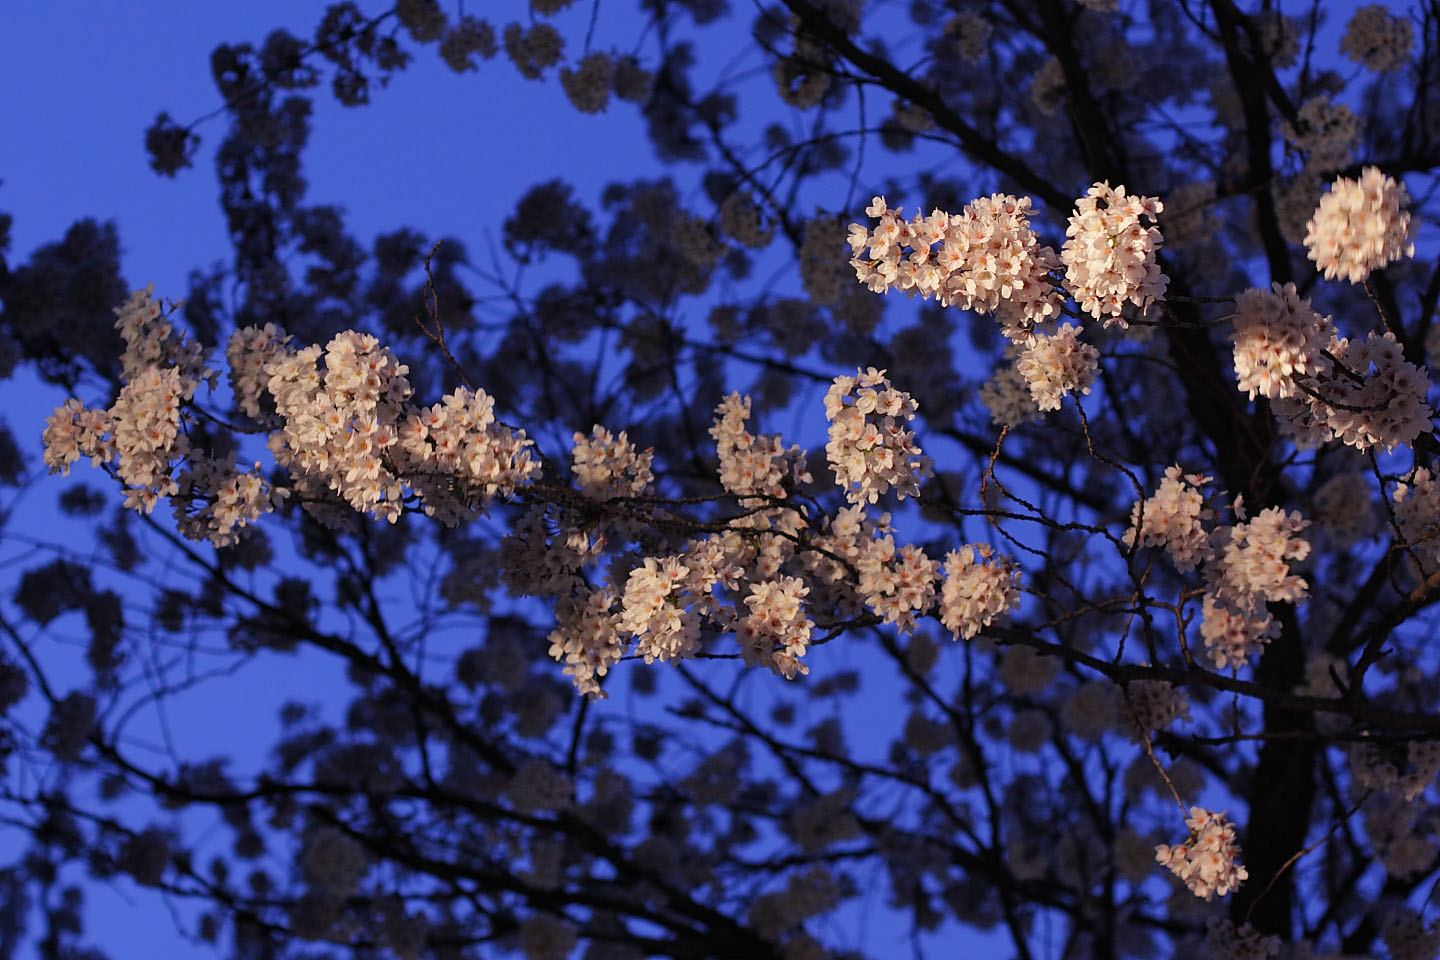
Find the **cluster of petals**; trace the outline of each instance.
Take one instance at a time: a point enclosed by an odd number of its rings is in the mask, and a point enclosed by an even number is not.
[[[599,681],[625,653],[626,643],[620,632],[621,614],[614,609],[617,598],[615,591],[608,587],[561,597],[556,610],[556,625],[548,637],[550,643],[549,656],[563,664],[563,673],[570,677],[580,695],[602,700],[606,695]]]
[[[1269,292],[1251,287],[1237,298],[1231,337],[1238,388],[1254,399],[1257,395],[1272,399],[1292,396],[1298,391],[1294,379],[1298,375],[1314,375],[1322,368],[1324,351],[1334,337],[1333,322],[1312,309],[1309,299],[1300,299],[1293,283],[1281,284],[1275,282]]]
[[[747,422],[751,414],[751,399],[733,391],[716,407],[714,423],[709,432],[716,442],[720,479],[726,491],[740,495],[761,495],[783,498],[787,495],[787,485],[812,482],[812,478],[807,469],[805,452],[797,445],[784,446],[779,435],[754,435],[748,431]]]
[[[914,632],[917,614],[922,614],[934,604],[938,565],[917,546],[908,543],[897,550],[893,535],[887,534],[866,541],[855,564],[859,577],[857,588],[869,609],[886,622],[896,624],[902,633]]]
[[[879,220],[873,231],[860,224],[851,224],[849,238],[857,278],[876,293],[896,289],[928,299],[933,296],[943,305],[994,315],[1008,338],[1022,340],[1037,325],[1057,316],[1064,299],[1051,277],[1061,264],[1054,250],[1040,243],[1029,223],[1030,198],[995,194],[974,200],[954,215],[935,209],[928,217],[917,213],[911,221],[904,220],[900,208],[889,208],[883,197],[875,197],[866,214]]]
[[[737,623],[736,632],[741,644],[742,656],[748,665],[764,664],[788,679],[808,673],[808,667],[799,659],[805,655],[814,624],[805,614],[804,599],[810,591],[802,579],[791,576],[782,576],[752,584],[744,603],[749,612]]]
[[[1337,439],[1364,452],[1377,447],[1385,451],[1413,442],[1417,436],[1430,430],[1432,412],[1425,399],[1430,385],[1427,371],[1405,360],[1402,348],[1391,333],[1378,334],[1372,331],[1364,341],[1332,340],[1327,351],[1334,361],[1327,357],[1315,378],[1306,380],[1307,389],[1292,397],[1277,399],[1273,408],[1282,430],[1303,447],[1313,447]]]
[[[1332,103],[1330,97],[1322,94],[1306,100],[1297,111],[1297,123],[1293,126],[1287,122],[1282,124],[1283,132],[1287,140],[1307,154],[1307,167],[1317,170],[1333,170],[1351,162],[1353,148],[1360,138],[1360,120],[1344,103]]]
[[[1410,481],[1398,483],[1393,495],[1393,510],[1398,528],[1405,541],[1424,563],[1432,567],[1440,566],[1440,484],[1426,467],[1417,467]]]
[[[949,552],[946,557],[939,604],[941,623],[957,638],[970,639],[1020,605],[1020,572],[1017,564],[1010,558],[996,557],[992,547],[984,543],[974,543]]]
[[[253,462],[249,470],[238,469],[234,453],[222,458],[191,456],[189,465],[178,473],[176,494],[172,499],[178,530],[191,540],[207,540],[218,548],[238,543],[240,530],[278,508],[290,493],[287,488],[274,486],[262,475],[260,461]]]
[[[153,297],[153,284],[131,293],[127,301],[112,310],[117,318],[115,325],[125,344],[122,360],[122,375],[127,380],[132,380],[148,369],[154,367],[176,367],[185,381],[213,381],[216,373],[206,366],[204,347],[175,328],[169,319],[169,315]]]
[[[1400,753],[1398,744],[1382,744],[1362,741],[1352,744],[1346,751],[1352,777],[1357,785],[1365,790],[1376,789],[1401,796],[1407,804],[1413,802],[1440,776],[1440,741],[1410,741]]]
[[[1120,314],[1127,302],[1146,310],[1152,302],[1163,299],[1169,282],[1156,261],[1156,252],[1163,240],[1157,227],[1144,225],[1146,220],[1153,224],[1165,207],[1158,198],[1127,194],[1123,185],[1112,188],[1105,182],[1097,182],[1077,201],[1060,254],[1066,270],[1066,286],[1084,312],[1097,319],[1105,316],[1107,325],[1113,322],[1125,323]]]
[[[269,363],[281,356],[292,339],[273,323],[266,323],[263,327],[251,326],[239,328],[231,336],[225,349],[234,406],[252,420],[260,420],[266,415],[263,408],[264,396],[270,377],[265,368]]]
[[[328,489],[357,511],[373,513],[394,523],[403,511],[406,495],[416,493],[426,513],[452,526],[483,511],[495,497],[513,491],[539,469],[523,431],[512,430],[495,421],[493,400],[482,390],[459,388],[428,408],[407,403],[413,391],[405,375],[409,369],[371,335],[348,331],[335,336],[324,350],[324,372],[319,371],[320,349],[317,345],[297,351],[282,350],[266,364],[267,387],[283,425],[270,437],[270,450],[280,464],[290,469],[299,490],[317,493]]]
[[[1157,845],[1156,860],[1181,879],[1195,896],[1210,900],[1217,895],[1224,896],[1236,889],[1249,876],[1246,868],[1238,862],[1239,850],[1234,826],[1223,812],[1215,813],[1193,805],[1186,823],[1190,831],[1189,840],[1176,845]]]
[[[1027,385],[1034,404],[1041,411],[1059,410],[1064,397],[1074,393],[1088,395],[1098,370],[1099,351],[1078,339],[1078,327],[1063,323],[1053,335],[1037,334],[1022,347],[1014,367]]]
[[[1132,507],[1131,526],[1123,538],[1128,545],[1142,547],[1164,547],[1178,571],[1185,572],[1195,569],[1210,554],[1210,535],[1206,525],[1215,515],[1206,505],[1201,488],[1212,482],[1210,477],[1198,474],[1185,474],[1177,464],[1166,469],[1165,476],[1155,494],[1142,502],[1138,500]]]
[[[573,433],[572,470],[582,495],[588,499],[604,501],[618,497],[643,495],[648,492],[653,481],[653,450],[639,451],[622,430],[617,436],[597,423],[589,436],[579,432]]]
[[[1237,612],[1216,600],[1212,595],[1206,594],[1202,606],[1201,634],[1205,644],[1207,653],[1218,669],[1237,668],[1259,654],[1266,642],[1280,635],[1279,626],[1263,607],[1247,613]]]
[[[1266,602],[1297,602],[1308,597],[1306,580],[1290,571],[1289,562],[1304,560],[1310,553],[1310,543],[1298,535],[1309,524],[1298,511],[1287,511],[1279,507],[1270,507],[1261,511],[1252,519],[1230,526],[1218,527],[1211,536],[1215,555],[1206,570],[1208,588],[1215,598],[1237,612],[1252,613],[1262,611]]]
[[[1372,3],[1358,8],[1351,17],[1341,41],[1340,50],[1351,60],[1375,72],[1387,72],[1399,69],[1409,61],[1413,49],[1414,37],[1413,25],[1407,17],[1394,14],[1382,4]]]
[[[687,658],[699,650],[700,618],[698,610],[685,601],[684,588],[689,569],[677,555],[658,559],[651,556],[630,572],[624,588],[620,626],[638,640],[637,650],[647,663]]]
[[[1323,197],[1308,224],[1304,243],[1308,254],[1327,279],[1343,278],[1352,283],[1361,282],[1372,271],[1404,257],[1413,256],[1416,224],[1408,210],[1409,196],[1405,186],[1373,166],[1364,168],[1359,180],[1339,176]]]
[[[873,503],[892,488],[901,499],[918,495],[920,479],[931,474],[931,465],[915,442],[915,435],[906,424],[916,416],[917,404],[908,394],[894,388],[882,372],[872,367],[853,376],[836,377],[825,398],[826,415],[830,423],[826,453],[839,485],[852,503]]]

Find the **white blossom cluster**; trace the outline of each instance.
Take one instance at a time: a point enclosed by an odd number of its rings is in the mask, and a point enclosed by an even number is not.
[[[1078,328],[1068,323],[1060,326],[1053,335],[1036,334],[1023,346],[1014,367],[1028,386],[1034,404],[1041,411],[1059,410],[1064,397],[1076,393],[1088,395],[1098,370],[1099,350],[1078,340]]]
[[[1209,922],[1205,942],[1209,957],[1215,960],[1268,960],[1279,956],[1283,944],[1279,937],[1271,935],[1263,935],[1248,923],[1237,928],[1229,919],[1216,919]]]
[[[960,214],[951,215],[939,210],[905,221],[900,208],[889,208],[884,198],[876,196],[866,213],[880,221],[872,231],[860,224],[850,224],[849,242],[858,279],[876,293],[896,289],[982,314],[994,314],[1007,338],[1023,341],[1037,325],[1057,317],[1064,298],[1050,276],[1061,264],[1053,249],[1042,244],[1029,224],[1030,198],[996,194],[967,203]],[[865,250],[868,260],[858,256]]]
[[[1307,155],[1306,168],[1313,170],[1333,170],[1349,163],[1352,158],[1352,152],[1360,137],[1359,119],[1348,106],[1342,103],[1332,103],[1330,97],[1324,94],[1306,99],[1297,112],[1297,123],[1282,122],[1282,131],[1287,141]]]
[[[1206,593],[1202,602],[1201,634],[1212,661],[1221,669],[1228,667],[1237,668],[1259,654],[1264,644],[1280,635],[1280,626],[1267,611],[1239,612],[1217,601],[1214,595]]]
[[[562,672],[570,677],[580,695],[602,700],[607,696],[597,679],[605,676],[611,667],[621,659],[626,649],[626,642],[620,635],[621,615],[614,608],[617,597],[613,590],[607,588],[584,592],[577,596],[566,595],[561,597],[557,605],[555,627],[547,638],[550,644],[549,656],[563,664]]]
[[[65,472],[82,455],[96,465],[113,462],[115,474],[125,485],[127,507],[149,512],[161,497],[170,497],[183,534],[222,546],[234,544],[241,529],[297,491],[323,520],[332,516],[323,496],[331,492],[359,511],[370,511],[394,522],[413,493],[427,512],[453,525],[529,479],[538,468],[523,432],[510,430],[494,421],[492,400],[482,391],[458,390],[428,409],[411,405],[407,369],[373,337],[349,331],[336,336],[323,351],[317,346],[292,350],[289,337],[272,325],[238,330],[226,345],[236,408],[272,429],[267,445],[276,462],[290,472],[291,487],[276,487],[262,477],[259,465],[240,471],[233,455],[217,459],[191,449],[187,431],[190,405],[200,382],[217,378],[204,364],[204,353],[163,319],[148,290],[137,291],[116,313],[126,345],[126,382],[109,410],[89,410],[73,398],[54,411],[44,432],[45,462],[52,472]]]
[[[1113,322],[1125,325],[1120,313],[1127,302],[1146,310],[1152,302],[1163,299],[1169,282],[1155,260],[1157,250],[1164,240],[1156,226],[1144,226],[1145,219],[1153,223],[1165,207],[1158,198],[1127,194],[1123,185],[1112,189],[1107,182],[1096,182],[1078,202],[1067,229],[1060,255],[1066,269],[1066,286],[1084,312],[1097,319],[1105,317],[1107,326]]]
[[[1402,348],[1391,333],[1378,334],[1372,331],[1358,344],[1346,338],[1331,341],[1328,351],[1338,364],[1325,357],[1315,377],[1307,381],[1309,389],[1294,396],[1275,399],[1273,408],[1281,430],[1302,447],[1313,447],[1337,439],[1364,452],[1376,448],[1386,451],[1411,443],[1422,433],[1430,431],[1432,412],[1425,399],[1430,385],[1427,371],[1405,360]]]
[[[1339,176],[1322,198],[1312,218],[1308,223],[1304,243],[1307,253],[1327,279],[1343,278],[1352,283],[1359,283],[1372,271],[1402,258],[1414,255],[1414,241],[1417,225],[1408,210],[1409,196],[1404,185],[1385,175],[1376,167],[1365,167],[1359,180]]]
[[[1020,602],[1019,567],[1011,558],[997,558],[989,544],[975,543],[947,553],[940,597],[941,622],[957,638],[970,639],[997,620],[1018,607]]]
[[[1276,281],[1269,292],[1251,287],[1237,298],[1231,335],[1235,370],[1239,389],[1247,392],[1252,400],[1258,395],[1271,399],[1294,396],[1298,389],[1293,379],[1298,375],[1314,375],[1323,367],[1322,353],[1334,338],[1333,321],[1313,310],[1309,300],[1300,298],[1293,283],[1282,285]]]
[[[912,633],[916,627],[916,614],[922,614],[934,605],[937,564],[915,545],[907,544],[897,550],[893,535],[888,534],[865,540],[855,564],[859,577],[857,589],[868,607],[886,622],[896,624],[902,633]]]
[[[1383,4],[1373,3],[1357,8],[1347,25],[1339,49],[1351,60],[1375,72],[1388,72],[1400,69],[1409,61],[1413,49],[1414,35],[1413,25],[1407,17],[1394,15]]]
[[[1189,839],[1174,846],[1162,844],[1156,847],[1156,860],[1181,879],[1196,896],[1210,901],[1216,895],[1224,896],[1236,889],[1248,876],[1248,870],[1238,862],[1239,851],[1234,827],[1223,812],[1215,813],[1193,805],[1186,823],[1190,831]]]
[[[1210,483],[1212,478],[1198,474],[1185,474],[1177,464],[1166,469],[1165,476],[1155,494],[1142,503],[1137,501],[1132,508],[1131,526],[1123,537],[1127,545],[1143,547],[1160,546],[1166,550],[1178,571],[1185,572],[1195,569],[1210,554],[1210,534],[1204,525],[1215,516],[1205,504],[1201,488]]]
[[[715,409],[715,422],[708,432],[716,442],[721,483],[728,492],[741,495],[759,494],[779,498],[787,497],[786,484],[812,483],[812,478],[807,469],[805,452],[797,445],[784,446],[779,435],[754,435],[747,430],[747,422],[751,414],[751,398],[732,391]]]
[[[1417,467],[1410,481],[1398,483],[1393,495],[1395,520],[1405,541],[1421,560],[1432,567],[1440,566],[1440,484],[1426,467]]]
[[[810,591],[802,579],[791,576],[784,576],[753,584],[744,602],[749,612],[737,625],[736,632],[741,643],[742,655],[748,665],[764,664],[788,679],[808,673],[808,667],[799,660],[806,652],[814,624],[806,615],[802,601]]]
[[[1308,597],[1306,580],[1290,572],[1289,561],[1306,559],[1310,551],[1310,543],[1297,535],[1309,524],[1298,511],[1286,511],[1279,507],[1270,507],[1263,510],[1251,520],[1217,528],[1212,535],[1213,557],[1206,567],[1207,591],[1220,603],[1239,613],[1251,615],[1263,612],[1266,602],[1297,602]]]
[[[617,436],[597,423],[589,436],[579,432],[573,433],[572,470],[582,495],[589,499],[605,501],[618,497],[640,496],[649,492],[653,479],[653,450],[638,451],[623,430]]]
[[[270,437],[269,447],[277,462],[289,469],[299,490],[314,495],[328,489],[359,512],[371,512],[393,523],[401,515],[407,493],[417,494],[424,511],[451,526],[484,510],[496,496],[508,494],[539,470],[524,432],[504,427],[494,419],[494,401],[483,391],[460,387],[427,409],[411,405],[407,368],[372,336],[347,330],[333,338],[324,350],[324,374],[316,366],[322,354],[318,345],[283,354],[267,363],[268,387],[284,425]]]
[[[915,443],[915,433],[905,425],[916,416],[917,404],[908,394],[893,387],[883,372],[872,367],[853,376],[836,377],[825,397],[826,416],[830,423],[826,453],[838,484],[852,504],[873,503],[892,488],[900,499],[918,495],[920,479],[931,475],[930,461]]]
[[[684,601],[698,598],[699,594],[686,588],[693,585],[686,580],[691,571],[677,555],[658,559],[650,557],[630,572],[625,586],[620,626],[638,640],[637,652],[649,663],[689,657],[699,649],[700,617],[698,608]]]

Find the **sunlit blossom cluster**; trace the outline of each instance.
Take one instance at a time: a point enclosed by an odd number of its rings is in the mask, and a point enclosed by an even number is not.
[[[1308,225],[1304,243],[1309,257],[1328,279],[1342,278],[1358,284],[1372,271],[1402,258],[1414,255],[1414,241],[1417,225],[1407,208],[1410,197],[1404,185],[1372,166],[1364,168],[1359,180],[1339,176],[1322,198]]]
[[[1295,602],[1308,597],[1306,579],[1290,572],[1289,561],[1303,561],[1310,553],[1310,543],[1298,535],[1309,524],[1298,511],[1287,511],[1279,507],[1268,507],[1252,519],[1230,526],[1219,526],[1211,537],[1215,555],[1206,568],[1207,587],[1216,600],[1238,612],[1251,613],[1262,611],[1266,602]]]
[[[887,534],[866,540],[855,563],[858,575],[857,589],[872,612],[888,623],[896,624],[902,633],[914,632],[917,614],[924,614],[934,603],[938,564],[912,543],[897,548],[892,534]]]
[[[1042,245],[1029,223],[1030,198],[996,194],[969,202],[958,215],[936,210],[928,216],[918,214],[908,223],[901,215],[901,208],[889,208],[883,197],[875,197],[866,214],[880,220],[872,231],[860,224],[850,225],[849,242],[858,279],[877,293],[896,289],[982,314],[994,314],[1007,338],[1024,340],[1036,326],[1057,316],[1064,299],[1050,275],[1058,271],[1061,262],[1052,248]]]
[[[764,664],[788,679],[810,672],[800,659],[805,654],[814,624],[805,614],[803,601],[809,591],[803,580],[792,575],[754,583],[744,601],[749,612],[738,622],[736,630],[744,659],[749,665]]]
[[[1276,282],[1270,291],[1250,288],[1237,298],[1231,335],[1235,370],[1239,388],[1253,399],[1258,395],[1271,399],[1294,396],[1298,389],[1293,379],[1298,375],[1314,375],[1323,365],[1322,352],[1329,346],[1334,334],[1332,321],[1313,310],[1308,299],[1300,299],[1293,283],[1282,285]]]
[[[1126,303],[1145,309],[1164,296],[1169,282],[1156,261],[1156,253],[1163,240],[1159,230],[1144,223],[1154,223],[1165,207],[1158,198],[1127,194],[1124,185],[1112,188],[1105,182],[1096,182],[1078,202],[1070,219],[1060,256],[1066,270],[1066,286],[1084,312],[1097,319],[1104,317],[1107,323],[1126,323],[1120,316]]]
[[[989,544],[977,543],[964,546],[948,553],[945,559],[939,606],[942,624],[957,638],[970,639],[1020,605],[1020,572],[1017,564],[1010,558],[997,557]]]
[[[1198,474],[1185,474],[1177,464],[1166,469],[1164,478],[1154,495],[1132,507],[1131,526],[1125,535],[1125,543],[1142,547],[1160,546],[1166,550],[1176,568],[1182,572],[1193,570],[1210,553],[1210,538],[1206,523],[1214,518],[1213,511],[1206,507],[1202,488],[1211,482],[1211,477]]]
[[[1314,378],[1306,378],[1301,391],[1291,397],[1276,398],[1273,408],[1281,429],[1303,447],[1313,447],[1337,439],[1364,452],[1376,448],[1386,451],[1411,443],[1422,433],[1430,431],[1432,412],[1425,399],[1430,385],[1427,372],[1405,359],[1403,349],[1390,332],[1379,334],[1371,331],[1364,341],[1332,340],[1327,351],[1339,364],[1326,357]]]
[[[1234,826],[1223,812],[1215,813],[1193,805],[1186,823],[1190,831],[1189,839],[1173,846],[1163,844],[1156,846],[1156,860],[1181,879],[1195,896],[1208,900],[1217,895],[1224,896],[1236,889],[1248,878],[1248,870],[1238,862],[1239,850]]]
[[[1212,594],[1205,594],[1202,604],[1201,634],[1208,654],[1219,669],[1238,668],[1260,653],[1264,644],[1280,635],[1279,625],[1268,612],[1262,608],[1248,612],[1240,612],[1218,602]]]
[[[715,409],[715,421],[709,432],[716,442],[721,483],[728,492],[743,495],[761,494],[782,499],[787,495],[786,486],[811,482],[812,478],[807,469],[805,452],[797,445],[784,446],[779,435],[753,435],[746,426],[751,413],[751,399],[736,392],[727,396]]]
[[[590,499],[603,501],[622,496],[639,496],[648,492],[653,481],[653,450],[638,451],[623,430],[617,435],[597,424],[589,436],[579,432],[573,433],[572,470],[582,495]]]
[[[1098,370],[1099,351],[1078,339],[1078,327],[1063,323],[1053,335],[1038,334],[1022,347],[1014,366],[1027,385],[1034,405],[1042,412],[1060,409],[1064,397],[1077,393],[1088,395]]]
[[[873,503],[892,489],[900,499],[918,495],[920,481],[931,474],[930,460],[923,456],[907,423],[915,417],[918,405],[908,394],[893,387],[883,372],[872,367],[853,376],[836,377],[825,397],[826,416],[830,423],[826,455],[840,487],[852,503]]]

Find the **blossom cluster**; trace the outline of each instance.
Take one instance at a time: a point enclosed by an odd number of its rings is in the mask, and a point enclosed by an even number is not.
[[[1282,285],[1276,281],[1269,292],[1251,287],[1237,298],[1231,335],[1235,370],[1239,388],[1253,399],[1258,395],[1271,399],[1294,396],[1298,389],[1294,380],[1295,376],[1316,375],[1323,366],[1323,355],[1334,337],[1333,322],[1312,309],[1309,300],[1300,299],[1293,283]]]
[[[1281,430],[1303,447],[1313,447],[1337,439],[1364,452],[1378,447],[1385,451],[1411,443],[1422,433],[1430,431],[1432,412],[1425,399],[1430,385],[1427,372],[1404,358],[1403,349],[1390,332],[1379,334],[1371,331],[1362,342],[1333,338],[1314,378],[1305,383],[1308,388],[1293,396],[1276,398],[1273,408]]]
[[[1178,571],[1185,572],[1195,569],[1210,553],[1210,535],[1204,524],[1213,519],[1213,511],[1206,507],[1201,488],[1210,483],[1212,478],[1198,474],[1185,474],[1177,464],[1166,469],[1165,476],[1155,494],[1132,507],[1131,526],[1123,537],[1127,545],[1144,547],[1159,546],[1166,550]]]
[[[1319,95],[1306,100],[1297,111],[1297,123],[1293,126],[1287,122],[1282,124],[1284,135],[1288,141],[1307,154],[1307,167],[1313,170],[1334,170],[1350,162],[1353,149],[1360,137],[1360,120],[1344,103],[1332,103],[1327,95]]]
[[[915,434],[905,424],[916,416],[917,404],[908,394],[893,387],[883,372],[872,367],[853,376],[836,377],[825,397],[825,411],[830,422],[827,458],[846,497],[853,503],[873,503],[892,488],[901,499],[918,495],[920,480],[931,473],[930,461],[915,443]]]
[[[1440,566],[1440,485],[1427,467],[1417,467],[1409,482],[1398,483],[1393,495],[1395,520],[1404,539],[1423,562],[1433,567]]]
[[[623,430],[617,435],[597,424],[589,436],[579,432],[573,433],[572,470],[582,495],[590,499],[603,501],[622,496],[639,496],[648,492],[654,479],[652,470],[653,450],[638,451]]]
[[[856,257],[850,261],[859,279],[877,293],[895,289],[982,314],[994,314],[1007,338],[1023,341],[1035,327],[1057,316],[1064,298],[1051,278],[1061,265],[1054,249],[1041,244],[1029,223],[1030,199],[996,194],[967,203],[959,214],[951,215],[937,209],[928,216],[918,214],[907,223],[899,208],[890,208],[883,197],[875,197],[866,214],[879,220],[873,231],[860,224],[850,225],[849,244]],[[869,259],[858,256],[864,250]]]
[[[751,665],[764,663],[788,679],[808,672],[808,668],[799,659],[805,654],[814,624],[805,614],[802,602],[809,590],[802,579],[790,575],[753,584],[744,602],[749,611],[736,627],[745,662]]]
[[[1395,15],[1382,4],[1372,3],[1358,8],[1351,17],[1341,41],[1340,50],[1351,60],[1375,72],[1388,72],[1400,69],[1410,60],[1414,39],[1413,26],[1407,17]]]
[[[751,399],[734,392],[727,396],[715,410],[716,420],[708,432],[716,442],[721,484],[729,492],[741,495],[761,494],[779,498],[786,497],[786,485],[813,482],[807,469],[805,452],[797,445],[784,446],[778,435],[755,435],[750,433],[746,425],[751,414]]]
[[[1019,567],[1010,558],[996,558],[989,544],[975,543],[947,553],[940,599],[941,622],[956,637],[971,638],[1020,605]]]
[[[1105,317],[1107,326],[1113,322],[1125,325],[1120,313],[1127,302],[1144,309],[1164,297],[1169,282],[1156,261],[1156,251],[1164,240],[1156,226],[1145,226],[1146,219],[1153,223],[1165,207],[1158,198],[1127,194],[1123,185],[1112,188],[1105,182],[1095,183],[1077,203],[1069,222],[1060,255],[1066,269],[1066,286],[1084,312],[1097,319]]]
[[[1023,346],[1014,366],[1028,387],[1033,402],[1040,411],[1059,410],[1064,397],[1076,393],[1088,395],[1098,370],[1099,351],[1094,347],[1078,340],[1078,328],[1070,324],[1062,324],[1054,335],[1037,334]]]
[[[1246,868],[1238,862],[1239,851],[1234,827],[1223,812],[1215,813],[1193,805],[1186,823],[1190,831],[1189,839],[1177,845],[1160,844],[1156,848],[1156,860],[1165,866],[1197,896],[1209,900],[1217,895],[1224,896],[1236,889],[1249,876]]]
[[[1322,199],[1308,224],[1304,243],[1309,257],[1328,279],[1342,278],[1358,284],[1372,271],[1402,258],[1414,255],[1414,241],[1417,225],[1408,210],[1409,196],[1404,185],[1372,166],[1364,168],[1359,180],[1339,176]]]

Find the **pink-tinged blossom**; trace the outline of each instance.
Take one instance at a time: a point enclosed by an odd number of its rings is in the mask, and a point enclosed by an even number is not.
[[[626,641],[620,634],[621,614],[615,610],[616,594],[612,589],[604,588],[561,597],[557,605],[556,625],[548,637],[550,643],[549,656],[564,664],[563,672],[571,678],[579,694],[601,700],[607,696],[599,681],[625,653]]]
[[[1302,447],[1315,447],[1336,438],[1362,451],[1378,448],[1388,452],[1398,446],[1411,444],[1421,433],[1430,431],[1432,412],[1425,399],[1430,385],[1427,371],[1405,360],[1402,348],[1391,333],[1377,334],[1372,331],[1364,341],[1332,340],[1328,350],[1340,366],[1326,358],[1316,378],[1305,380],[1306,391],[1274,400],[1273,408],[1281,430]]]
[[[262,419],[262,395],[270,378],[265,366],[281,356],[292,339],[273,323],[267,323],[262,327],[250,326],[237,329],[229,339],[226,349],[226,360],[229,367],[229,379],[236,408],[252,419]]]
[[[597,423],[589,436],[579,432],[573,433],[572,469],[581,494],[588,499],[603,501],[625,496],[640,496],[649,492],[653,479],[653,450],[638,451],[622,430],[617,436]]]
[[[789,679],[809,673],[809,668],[799,659],[805,655],[814,624],[805,614],[804,599],[810,591],[801,579],[793,576],[783,576],[752,584],[744,602],[748,612],[735,626],[744,660],[749,665],[765,665],[777,674]]]
[[[1010,340],[1025,340],[1036,326],[1058,316],[1064,298],[1051,277],[1061,265],[1054,250],[1042,244],[1029,224],[1030,198],[996,194],[974,200],[954,216],[936,208],[928,217],[918,214],[907,223],[900,208],[889,208],[883,197],[875,197],[866,214],[880,220],[872,230],[860,224],[851,224],[849,238],[857,278],[877,293],[895,289],[981,314],[993,314]]]
[[[917,404],[909,395],[892,387],[883,372],[872,367],[854,377],[842,376],[835,379],[825,398],[826,415],[830,422],[827,458],[847,499],[856,504],[873,503],[892,488],[900,499],[918,495],[920,479],[931,475],[931,463],[915,442],[915,434],[905,425],[916,416]]]
[[[1232,318],[1235,328],[1231,335],[1238,387],[1253,399],[1258,395],[1271,399],[1293,396],[1298,390],[1294,377],[1315,374],[1325,365],[1322,355],[1334,336],[1333,322],[1313,310],[1309,300],[1300,299],[1292,282],[1282,285],[1277,282],[1267,291],[1251,288],[1240,295]]]
[[[111,433],[112,427],[108,410],[86,408],[78,398],[70,398],[54,410],[48,419],[42,437],[44,448],[43,461],[52,473],[69,474],[70,466],[82,456],[90,458],[93,467],[110,462],[117,456]]]
[[[1012,558],[996,558],[989,544],[975,543],[950,552],[946,556],[939,604],[942,624],[957,638],[970,639],[1020,605],[1020,570]]]
[[[1403,539],[1423,562],[1433,567],[1440,566],[1440,484],[1426,467],[1417,467],[1410,481],[1397,484],[1393,497],[1395,519]]]
[[[1210,540],[1206,524],[1214,518],[1213,511],[1206,507],[1201,489],[1212,481],[1210,477],[1197,474],[1184,474],[1177,464],[1168,468],[1156,493],[1142,503],[1137,501],[1132,508],[1130,528],[1124,536],[1125,543],[1134,546],[1138,535],[1140,547],[1164,547],[1178,571],[1189,572],[1210,554]]]
[[[733,391],[715,409],[715,421],[709,432],[716,442],[720,479],[726,491],[740,495],[763,495],[780,498],[787,497],[787,487],[813,481],[807,469],[805,453],[798,445],[784,446],[779,435],[754,435],[747,430],[747,422],[751,414],[751,399]]]
[[[1410,198],[1404,185],[1372,166],[1364,168],[1358,181],[1344,177],[1337,178],[1328,192],[1321,197],[1319,205],[1308,224],[1304,243],[1307,253],[1327,279],[1343,278],[1352,283],[1359,283],[1372,271],[1402,258],[1414,255],[1414,241],[1417,225],[1407,208]]]
[[[1106,182],[1097,182],[1077,201],[1060,255],[1066,269],[1065,288],[1074,296],[1082,311],[1106,322],[1127,325],[1120,315],[1127,302],[1146,310],[1154,301],[1163,300],[1169,282],[1156,261],[1156,250],[1164,241],[1157,227],[1144,225],[1146,220],[1153,224],[1165,207],[1158,198],[1128,195],[1122,185],[1112,189]]]
[[[1078,327],[1064,323],[1052,337],[1038,334],[1021,348],[1015,367],[1028,386],[1035,405],[1040,411],[1059,410],[1064,397],[1076,393],[1088,395],[1098,370],[1099,353],[1097,349],[1078,340]]]
[[[1206,568],[1207,588],[1217,602],[1240,614],[1257,615],[1263,612],[1267,602],[1296,602],[1308,598],[1307,582],[1290,571],[1289,562],[1304,560],[1310,553],[1310,543],[1297,535],[1309,524],[1298,511],[1286,511],[1278,506],[1264,509],[1249,521],[1217,528],[1211,536],[1215,556]]]
[[[1207,594],[1203,599],[1201,630],[1207,653],[1217,668],[1238,668],[1260,653],[1264,645],[1280,634],[1279,626],[1268,612],[1262,609],[1250,614],[1234,612]]]
[[[1187,888],[1198,897],[1209,900],[1217,895],[1224,896],[1236,889],[1248,878],[1248,871],[1238,860],[1240,853],[1234,826],[1223,812],[1215,813],[1193,805],[1186,822],[1191,834],[1186,841],[1173,846],[1163,844],[1156,846],[1156,859],[1186,884]]]
[[[934,604],[937,564],[915,545],[908,544],[897,549],[892,535],[887,534],[864,542],[855,566],[859,576],[858,591],[871,611],[888,623],[896,624],[901,633],[911,633],[915,630],[917,614],[923,614]]]

